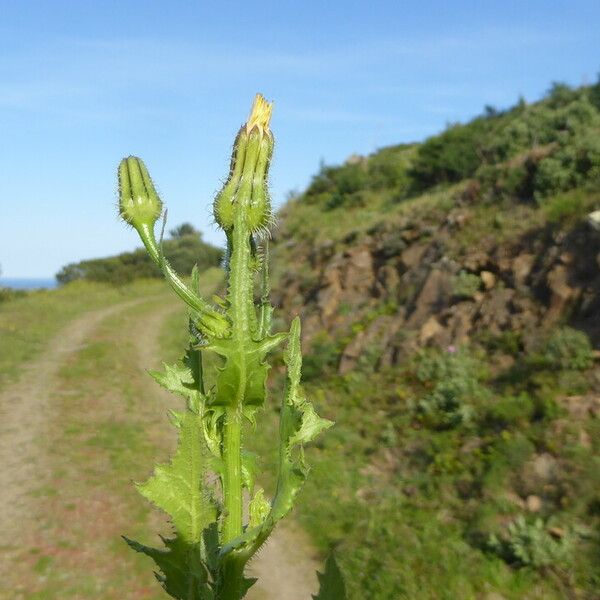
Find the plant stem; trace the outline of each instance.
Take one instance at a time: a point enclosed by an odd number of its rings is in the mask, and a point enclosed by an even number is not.
[[[241,411],[236,407],[227,407],[226,412],[223,433],[223,460],[224,464],[223,483],[224,518],[223,529],[223,542],[228,543],[242,533],[242,476],[241,453],[241,440],[242,418]]]
[[[243,581],[243,572],[245,561],[241,560],[235,555],[229,555],[224,559],[223,571],[222,586],[219,590],[218,595],[218,600],[240,600],[242,597]]]
[[[223,486],[224,506],[223,543],[228,543],[242,533],[242,476],[241,453],[241,434],[243,415],[242,411],[244,400],[247,373],[246,358],[246,345],[250,338],[250,330],[256,326],[256,316],[253,301],[253,285],[252,270],[249,264],[251,256],[250,232],[247,227],[243,210],[249,204],[251,175],[255,163],[250,163],[250,172],[238,192],[238,201],[239,205],[232,234],[232,253],[230,261],[230,272],[228,297],[230,305],[228,313],[232,323],[232,338],[237,348],[234,368],[239,372],[239,387],[226,410],[223,431]],[[255,160],[256,155],[250,155]]]

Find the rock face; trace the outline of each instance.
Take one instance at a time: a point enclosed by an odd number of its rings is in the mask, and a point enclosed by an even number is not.
[[[600,254],[600,233],[584,221],[566,232],[556,232],[547,226],[533,229],[520,237],[500,242],[489,236],[458,250],[452,236],[470,220],[469,208],[456,208],[437,223],[433,220],[378,225],[362,237],[351,237],[341,243],[326,242],[316,247],[298,244],[293,249],[298,263],[287,266],[275,289],[275,301],[288,312],[300,312],[304,320],[304,335],[307,342],[320,330],[345,341],[339,365],[341,373],[351,370],[363,353],[371,350],[378,355],[380,364],[393,364],[418,347],[429,345],[445,346],[461,344],[473,335],[536,331],[566,320],[572,325],[587,332],[596,346],[600,343],[600,269],[596,259]],[[468,292],[459,287],[461,280],[468,280],[481,283]],[[275,244],[274,257],[276,261],[278,244],[293,243],[280,240]]]

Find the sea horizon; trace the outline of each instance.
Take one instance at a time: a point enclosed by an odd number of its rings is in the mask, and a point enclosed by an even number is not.
[[[4,278],[0,278],[0,287],[28,290],[37,289],[49,289],[56,288],[58,285],[57,279],[52,277],[24,278],[15,278],[8,277]]]

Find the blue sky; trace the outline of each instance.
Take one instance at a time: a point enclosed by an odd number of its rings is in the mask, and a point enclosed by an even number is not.
[[[338,164],[352,153],[366,154],[385,145],[423,139],[451,122],[465,120],[481,112],[485,103],[505,108],[522,95],[528,100],[538,99],[554,80],[577,85],[594,82],[600,69],[599,31],[600,1],[507,0],[390,2],[337,0],[322,2],[185,2],[53,0],[12,2],[0,0],[0,263],[5,277],[51,276],[65,263],[117,253],[138,246],[136,236],[116,219],[116,166],[123,155],[138,154],[145,160],[169,210],[170,227],[188,220],[203,230],[206,239],[219,244],[222,238],[211,222],[210,203],[227,171],[230,147],[257,90],[276,102],[272,125],[278,143],[272,171],[273,203],[281,205],[288,191],[303,189],[322,161]]]

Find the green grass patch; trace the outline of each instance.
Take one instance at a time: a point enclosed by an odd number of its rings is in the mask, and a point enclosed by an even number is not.
[[[165,286],[159,281],[138,281],[132,284],[121,287],[85,282],[76,282],[55,290],[46,290],[36,291],[0,304],[0,390],[16,378],[20,368],[37,355],[45,350],[49,341],[59,330],[76,317],[86,312],[116,304],[161,293]]]

